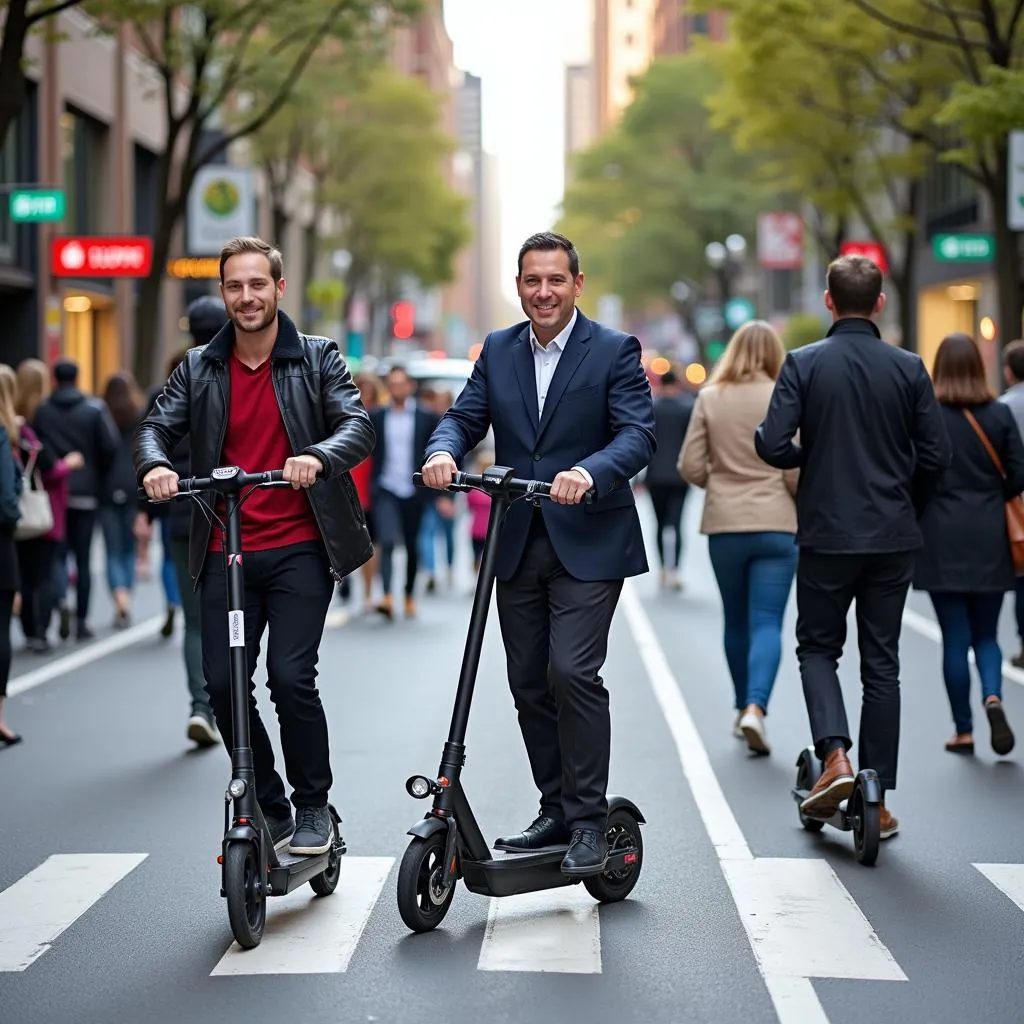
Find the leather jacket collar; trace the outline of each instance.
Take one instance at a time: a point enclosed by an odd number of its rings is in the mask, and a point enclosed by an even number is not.
[[[304,357],[297,327],[284,311],[279,309],[277,314],[278,322],[278,333],[271,354],[271,360],[300,360]],[[229,320],[205,347],[202,354],[202,358],[226,363],[229,359],[234,346],[235,334],[234,324]]]

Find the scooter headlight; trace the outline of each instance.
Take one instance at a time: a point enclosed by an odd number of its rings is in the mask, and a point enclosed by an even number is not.
[[[431,795],[433,788],[433,784],[429,778],[419,775],[408,778],[406,785],[407,793],[417,799],[422,799]]]
[[[231,797],[235,799],[241,798],[246,793],[246,783],[241,779],[232,779],[228,787],[228,792]]]

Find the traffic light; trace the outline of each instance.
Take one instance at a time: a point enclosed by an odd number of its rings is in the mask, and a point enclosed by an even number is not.
[[[394,304],[391,311],[393,322],[393,336],[401,340],[406,340],[412,337],[415,329],[415,309],[412,303],[407,301],[401,301]]]

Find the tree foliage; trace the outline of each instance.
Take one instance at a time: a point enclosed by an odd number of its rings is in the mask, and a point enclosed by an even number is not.
[[[374,278],[392,283],[404,275],[413,275],[427,288],[453,279],[455,256],[470,238],[467,200],[452,189],[442,171],[456,143],[439,127],[440,100],[420,81],[381,67],[370,74],[364,87],[355,91],[345,104],[344,115],[333,121],[327,134],[328,172],[324,180],[323,201],[340,215],[340,235],[324,242],[344,247],[352,257],[347,279],[351,294]]]
[[[583,256],[591,295],[605,291],[622,296],[627,309],[639,310],[646,302],[666,302],[673,283],[683,278],[702,278],[707,274],[704,247],[736,231],[752,239],[756,214],[763,205],[763,196],[756,184],[758,169],[736,151],[726,134],[712,125],[703,102],[720,79],[711,60],[700,53],[656,60],[635,83],[635,96],[616,128],[575,159],[574,176],[566,190],[559,228],[575,240]]]
[[[153,271],[141,284],[136,325],[136,378],[147,383],[152,377],[161,283],[174,232],[187,208],[188,194],[198,171],[238,140],[247,138],[267,124],[283,107],[316,52],[330,48],[336,49],[339,68],[346,62],[349,46],[357,49],[369,30],[387,31],[389,19],[419,10],[419,0],[148,0],[89,0],[88,9],[111,31],[127,23],[159,76],[167,129],[166,142],[157,164],[159,207],[153,246]],[[236,114],[224,129],[211,135],[221,114],[230,107]],[[275,88],[265,88],[268,78]]]

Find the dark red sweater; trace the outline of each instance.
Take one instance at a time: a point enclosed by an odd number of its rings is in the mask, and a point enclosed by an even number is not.
[[[247,368],[233,353],[230,359],[229,402],[228,418],[220,464],[240,466],[246,472],[282,469],[286,460],[294,455],[286,431],[274,391],[269,357],[256,369]],[[243,551],[265,550],[302,542],[322,539],[306,493],[302,490],[272,488],[260,490],[248,497],[241,509]],[[216,529],[211,532],[210,551],[222,550],[222,534]]]

